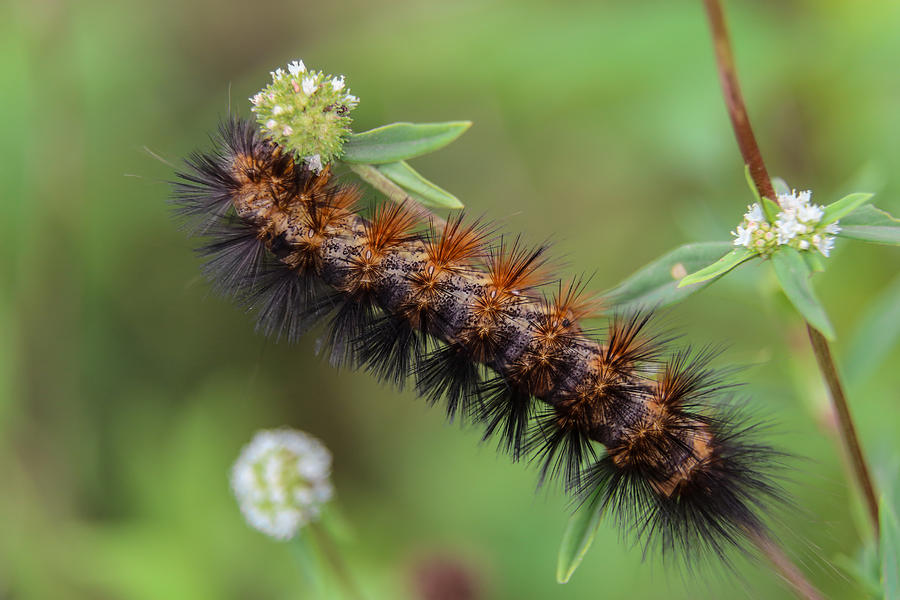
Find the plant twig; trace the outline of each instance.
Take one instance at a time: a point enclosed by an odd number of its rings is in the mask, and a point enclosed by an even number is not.
[[[350,573],[328,533],[318,523],[314,523],[309,526],[315,538],[317,539],[318,545],[326,559],[330,563],[335,574],[348,596],[354,600],[362,600],[364,597]]]
[[[423,221],[431,222],[436,230],[441,231],[445,226],[447,221],[439,217],[378,171],[374,166],[366,164],[344,163],[361,178],[393,201],[404,205],[412,212]]]
[[[830,392],[840,430],[840,435],[851,463],[853,471],[863,492],[868,512],[873,521],[877,540],[879,533],[879,514],[877,497],[870,472],[859,442],[854,422],[850,413],[842,383],[833,360],[827,339],[817,330],[807,323],[807,330],[819,367],[823,374]]]
[[[769,176],[751,126],[738,81],[731,46],[723,12],[719,0],[703,0],[712,32],[719,78],[729,115],[744,162],[748,165],[751,176],[761,196],[777,202],[777,197]]]
[[[714,42],[717,66],[725,100],[740,150],[745,162],[749,166],[752,178],[760,194],[773,200],[777,198],[753,132],[739,86],[724,16],[719,0],[704,0]],[[879,534],[879,520],[875,488],[857,437],[856,432],[836,366],[833,360],[828,342],[820,332],[807,323],[807,327],[812,345],[819,367],[828,386],[838,421],[842,442],[851,459],[851,465],[865,497],[867,508],[874,526],[876,540]]]

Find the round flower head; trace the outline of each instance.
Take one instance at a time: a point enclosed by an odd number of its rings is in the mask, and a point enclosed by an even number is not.
[[[243,450],[232,468],[231,485],[242,512],[250,525],[262,532],[278,539],[291,539],[303,525],[318,517],[321,505],[330,499],[333,492],[330,480],[331,454],[320,441],[304,432],[288,429],[259,431]]]
[[[841,231],[837,221],[823,225],[821,221],[825,214],[823,206],[811,203],[811,191],[795,192],[778,194],[777,199],[781,210],[776,216],[774,223],[769,223],[758,203],[750,206],[741,223],[732,233],[734,246],[743,246],[759,254],[769,255],[780,245],[787,245],[801,251],[809,251],[816,250],[827,257],[834,244],[834,235]]]
[[[287,72],[280,68],[271,73],[272,82],[251,98],[252,110],[263,130],[273,141],[289,149],[315,169],[315,163],[326,165],[341,156],[343,144],[351,133],[350,127],[352,120],[348,113],[357,106],[359,99],[350,94],[343,76],[335,77],[319,71],[308,70],[302,61],[289,62]]]

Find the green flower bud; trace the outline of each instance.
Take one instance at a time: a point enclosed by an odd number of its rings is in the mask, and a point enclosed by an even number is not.
[[[288,64],[288,71],[279,68],[272,72],[272,82],[251,98],[252,109],[263,131],[275,142],[289,149],[317,170],[342,155],[342,146],[351,133],[350,127],[352,120],[348,113],[358,105],[359,99],[348,92],[343,76],[338,77],[327,75],[320,71],[307,70],[302,61],[295,61]]]

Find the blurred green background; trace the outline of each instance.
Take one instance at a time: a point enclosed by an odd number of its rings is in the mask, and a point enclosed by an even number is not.
[[[343,73],[362,104],[354,114],[357,131],[394,121],[474,120],[475,126],[453,146],[413,163],[429,178],[457,194],[471,209],[532,240],[551,239],[570,273],[594,273],[593,286],[603,290],[678,243],[726,238],[751,199],[719,91],[704,14],[698,1],[587,2],[473,1],[220,2],[15,0],[0,4],[0,198],[0,599],[310,598],[288,548],[248,528],[228,490],[228,468],[256,429],[290,424],[322,438],[334,453],[337,501],[355,536],[342,544],[351,568],[373,598],[423,598],[414,582],[439,577],[476,589],[468,598],[787,598],[791,595],[764,566],[739,564],[740,573],[682,574],[624,544],[612,524],[602,526],[593,548],[568,586],[555,584],[556,552],[568,516],[567,499],[554,489],[534,493],[535,473],[479,444],[479,432],[445,424],[441,411],[380,385],[365,373],[336,372],[314,355],[314,335],[295,346],[266,342],[240,310],[210,294],[188,241],[172,221],[166,202],[173,168],[190,150],[207,146],[207,136],[229,109],[248,116],[247,97],[266,83],[269,70],[297,57],[326,72]],[[880,207],[900,213],[900,5],[892,1],[776,0],[726,3],[745,93],[770,169],[824,204],[851,190],[876,190]],[[777,293],[769,265],[755,265],[689,299],[666,317],[693,343],[727,342],[725,361],[751,365],[742,375],[753,406],[775,423],[774,444],[798,456],[789,486],[801,511],[777,523],[776,531],[831,598],[866,597],[834,564],[858,551],[862,519],[844,473],[830,414],[801,322]],[[839,333],[837,344],[863,441],[878,471],[887,472],[898,452],[898,345],[887,353],[854,336],[869,307],[898,275],[898,250],[841,240],[817,286]]]

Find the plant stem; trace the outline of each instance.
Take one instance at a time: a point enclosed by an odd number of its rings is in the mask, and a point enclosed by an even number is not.
[[[729,115],[744,162],[748,165],[751,176],[761,196],[777,202],[777,197],[772,184],[751,126],[738,81],[731,46],[723,12],[719,0],[703,0],[712,32],[719,78]]]
[[[704,0],[705,6],[713,36],[718,71],[725,101],[740,150],[745,162],[748,166],[755,185],[762,196],[777,200],[774,190],[753,132],[739,86],[730,43],[720,0]],[[838,421],[841,438],[846,451],[850,456],[852,468],[864,494],[867,508],[874,526],[876,540],[879,534],[879,520],[875,489],[868,467],[861,449],[837,369],[832,357],[828,342],[820,332],[807,323],[808,332],[818,364],[829,390]]]
[[[825,600],[821,594],[805,577],[797,567],[777,544],[768,536],[748,529],[747,533],[751,540],[757,547],[769,560],[778,573],[791,587],[798,596],[807,600]]]
[[[357,175],[391,200],[397,203],[404,204],[411,212],[424,221],[430,221],[436,230],[442,230],[447,222],[436,215],[412,197],[380,172],[373,165],[352,163],[345,163]]]
[[[828,386],[834,406],[840,431],[840,435],[851,463],[853,471],[863,492],[868,512],[873,522],[876,541],[879,535],[879,515],[877,498],[868,466],[862,451],[840,378],[833,360],[827,339],[817,330],[807,323],[807,330],[819,367],[822,372]]]
[[[330,563],[334,573],[342,585],[348,597],[354,600],[362,600],[364,597],[357,586],[345,564],[327,532],[318,523],[314,523],[308,526],[317,540],[318,545],[326,559]]]

